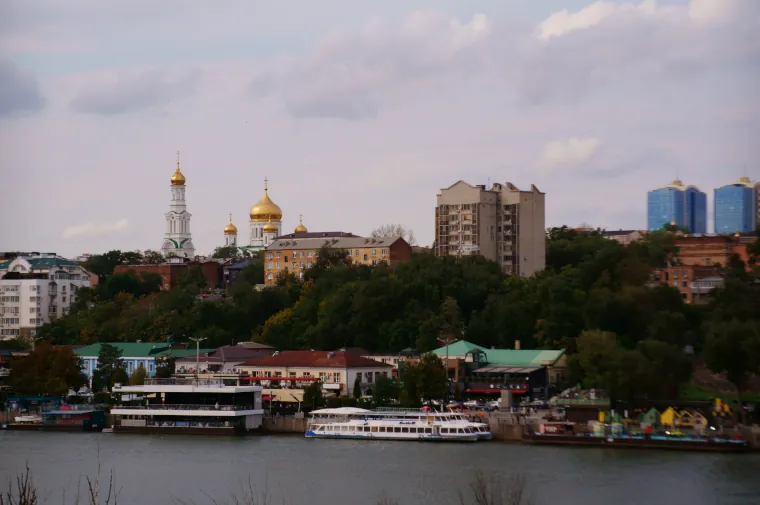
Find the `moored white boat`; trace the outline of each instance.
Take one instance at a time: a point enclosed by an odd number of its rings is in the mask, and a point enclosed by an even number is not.
[[[37,415],[25,415],[23,416],[19,416],[15,417],[14,422],[20,424],[39,424],[42,422],[42,418]]]
[[[370,410],[348,407],[324,409],[312,411],[305,436],[309,438],[335,438],[391,440],[442,441],[463,441],[472,442],[485,438],[490,438],[490,433],[481,433],[481,426],[474,427],[464,419],[454,419],[454,414],[411,410]]]

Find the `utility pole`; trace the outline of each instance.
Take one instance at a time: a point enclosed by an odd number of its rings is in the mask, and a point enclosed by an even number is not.
[[[198,379],[199,371],[199,345],[201,341],[206,340],[206,338],[204,337],[196,338],[190,337],[189,340],[195,341],[196,345],[196,379]]]

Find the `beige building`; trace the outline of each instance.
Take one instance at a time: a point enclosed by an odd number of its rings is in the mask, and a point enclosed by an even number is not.
[[[605,231],[604,234],[605,237],[611,240],[617,241],[623,245],[627,246],[636,241],[641,239],[645,236],[646,232],[638,230],[620,230],[614,231]]]
[[[297,232],[285,237],[277,237],[265,250],[265,285],[275,285],[279,274],[291,273],[302,278],[305,271],[317,261],[319,251],[322,247],[346,251],[348,259],[354,264],[375,265],[383,263],[393,266],[399,262],[411,259],[412,255],[412,247],[401,237],[373,237],[369,238],[354,236],[339,236],[335,233],[330,236],[322,236],[318,233]]]
[[[436,228],[435,235],[437,255],[463,256],[468,255],[481,255],[500,264],[504,272],[511,275],[530,276],[545,268],[546,245],[545,230],[545,195],[532,184],[529,191],[522,191],[510,183],[502,184],[496,183],[488,190],[485,185],[471,185],[461,180],[437,194],[437,205],[435,214]]]
[[[312,382],[320,381],[324,392],[344,396],[352,396],[357,381],[364,395],[381,376],[388,377],[392,376],[393,365],[379,362],[347,351],[318,351],[294,350],[278,352],[271,356],[253,359],[236,366],[237,371],[250,374],[249,380],[268,388],[276,385],[291,391],[301,391]]]

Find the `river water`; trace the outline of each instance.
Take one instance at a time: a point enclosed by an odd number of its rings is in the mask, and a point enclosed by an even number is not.
[[[473,476],[478,470],[495,477],[522,475],[536,505],[556,504],[673,505],[744,505],[760,503],[760,454],[719,454],[589,448],[540,447],[492,442],[461,444],[306,439],[298,436],[214,437],[0,431],[0,474],[5,482],[28,464],[42,495],[50,504],[60,504],[63,492],[68,498],[75,496],[78,482],[95,475],[100,461],[102,483],[113,470],[120,491],[118,505],[153,505],[182,503],[211,504],[210,496],[223,503],[250,483],[260,492],[267,491],[271,498],[268,505],[280,505],[285,499],[288,505],[374,505],[382,495],[399,501],[399,505],[458,505],[460,489],[466,493]]]

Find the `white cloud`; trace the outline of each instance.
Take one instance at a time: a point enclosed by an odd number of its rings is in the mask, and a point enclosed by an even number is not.
[[[111,235],[121,233],[127,230],[130,222],[126,219],[122,219],[109,223],[97,223],[90,222],[65,228],[62,233],[63,239],[70,239],[89,236],[94,236]]]
[[[544,147],[538,160],[536,166],[543,169],[551,169],[563,167],[573,167],[588,162],[600,148],[603,142],[596,138],[591,138],[579,139],[574,137],[564,140],[559,140],[550,142]]]

